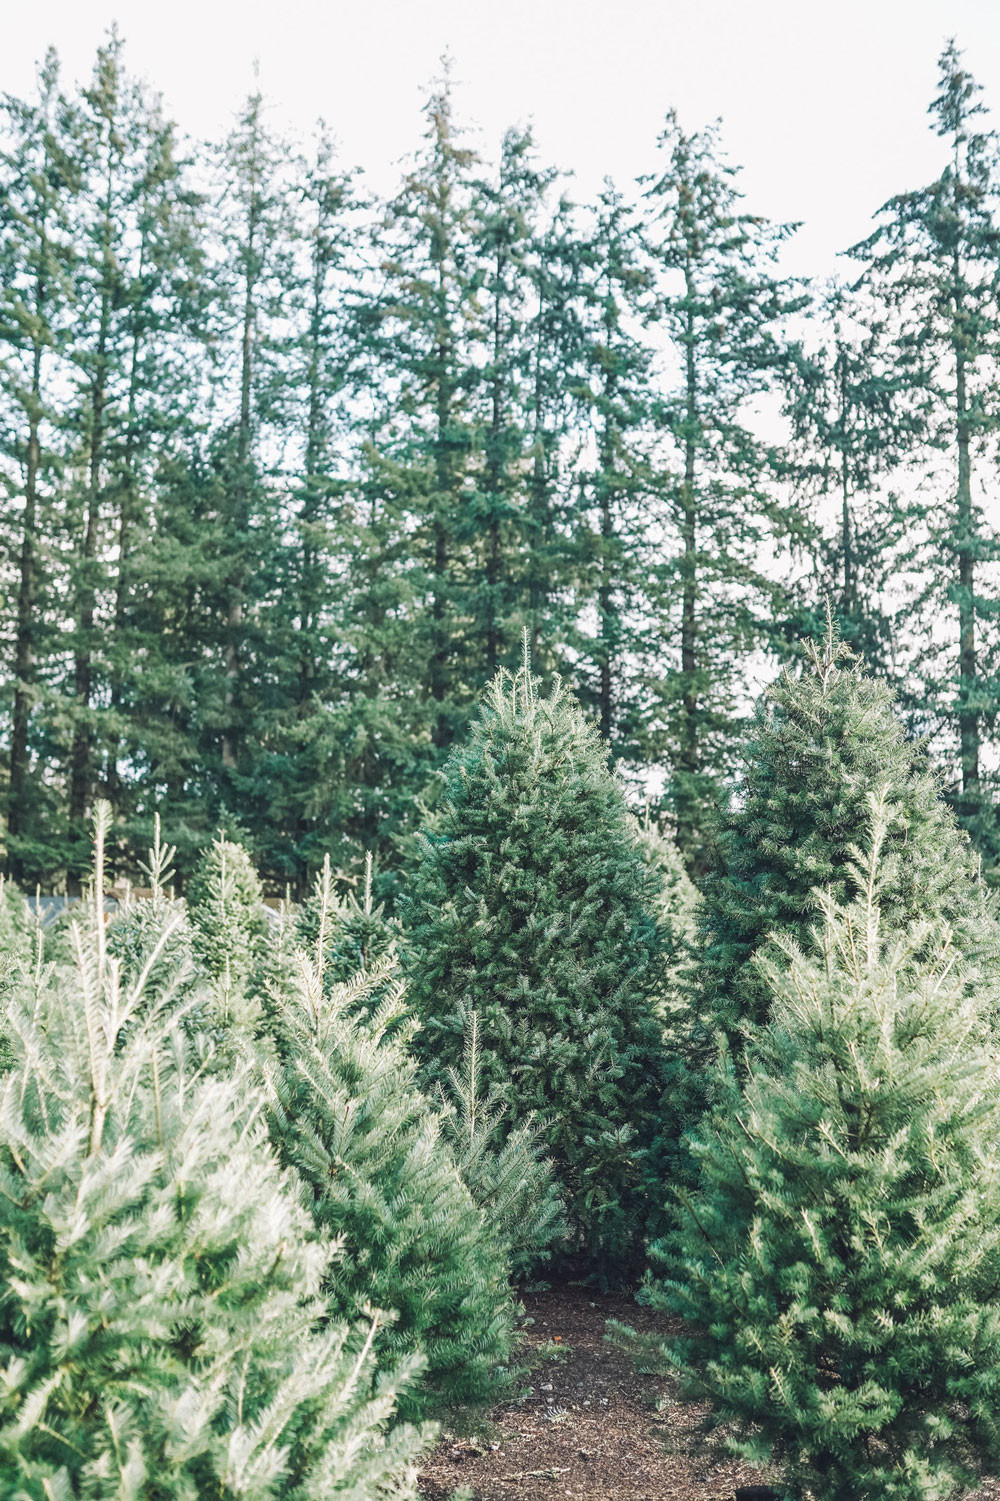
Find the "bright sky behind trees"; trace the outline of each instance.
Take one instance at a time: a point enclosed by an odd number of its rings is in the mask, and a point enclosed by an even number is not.
[[[1000,14],[993,0],[842,0],[836,5],[797,0],[509,0],[322,0],[241,0],[179,0],[157,7],[145,0],[49,0],[6,16],[0,91],[29,91],[35,63],[51,41],[61,52],[67,78],[86,77],[103,30],[115,19],[126,39],[129,66],[163,91],[168,109],[189,133],[219,137],[250,87],[254,58],[259,59],[263,89],[273,104],[274,122],[307,134],[321,114],[339,139],[343,162],[363,165],[377,190],[391,190],[399,158],[413,149],[422,91],[448,50],[454,59],[459,114],[481,127],[485,152],[492,156],[506,125],[533,120],[542,157],[575,173],[578,194],[590,197],[606,173],[621,181],[653,166],[656,135],[671,105],[691,131],[722,115],[730,158],[745,166],[743,186],[754,208],[776,220],[803,220],[804,229],[787,251],[787,269],[824,276],[845,244],[865,233],[871,213],[891,194],[928,181],[940,167],[940,154],[924,120],[943,40],[954,34],[988,101],[1000,97]]]

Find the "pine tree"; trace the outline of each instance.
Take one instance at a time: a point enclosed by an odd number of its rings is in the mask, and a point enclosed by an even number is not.
[[[545,195],[556,174],[537,166],[531,132],[511,129],[504,135],[496,180],[480,184],[475,249],[482,263],[482,299],[488,357],[483,369],[480,410],[482,460],[473,503],[478,537],[476,565],[479,587],[471,591],[471,633],[484,641],[484,656],[477,676],[484,682],[491,680],[501,665],[509,665],[523,627],[525,603],[520,588],[527,539],[524,485],[530,417],[533,274]]]
[[[771,1021],[753,1040],[744,1081],[724,1072],[718,1105],[696,1133],[697,1189],[681,1196],[675,1236],[655,1249],[662,1279],[650,1285],[646,1301],[688,1321],[689,1329],[662,1352],[694,1393],[708,1397],[736,1452],[751,1460],[777,1460],[784,1468],[786,1494],[838,1501],[863,1495],[877,1501],[928,1501],[972,1486],[1000,1460],[1000,1428],[996,1422],[1000,1337],[1000,1198],[997,1066],[982,997],[969,995],[961,953],[924,925],[893,937],[894,916],[880,932],[880,900],[898,881],[880,846],[892,840],[887,808],[873,798],[873,838],[851,884],[863,898],[846,910],[827,895],[808,952],[785,936],[778,961],[761,964]]]
[[[455,121],[450,80],[446,75],[427,98],[425,150],[417,156],[399,192],[388,206],[382,244],[383,289],[368,311],[369,343],[377,354],[383,398],[373,457],[384,486],[405,500],[408,560],[413,584],[411,632],[418,634],[422,680],[407,686],[425,698],[425,720],[434,752],[446,751],[467,718],[474,691],[470,686],[470,654],[479,647],[468,635],[469,579],[475,576],[474,553],[479,529],[473,506],[472,456],[478,429],[471,393],[480,378],[476,356],[484,332],[474,249],[477,227],[476,154],[462,142],[462,131]]]
[[[921,919],[950,925],[970,949],[990,953],[996,947],[996,929],[967,839],[956,827],[919,747],[906,740],[888,687],[865,675],[830,629],[822,648],[810,644],[800,676],[787,669],[762,698],[745,756],[738,795],[717,839],[717,865],[704,884],[705,951],[701,1001],[708,1026],[722,1028],[734,1048],[742,1048],[746,1031],[765,1022],[769,995],[752,960],[773,934],[804,942],[815,916],[817,892],[826,891],[843,905],[857,897],[854,846],[868,819],[868,798],[874,788],[885,787],[888,824],[882,892],[883,923],[887,936]]]
[[[490,687],[467,744],[451,755],[438,814],[422,839],[420,859],[403,903],[404,957],[415,1012],[424,1025],[416,1040],[425,1079],[434,1083],[462,1065],[465,1016],[478,1014],[482,1088],[507,1105],[507,1132],[536,1115],[543,1123],[575,1246],[606,1279],[626,1276],[643,1228],[642,1186],[634,1155],[649,1143],[663,1058],[653,999],[661,979],[654,888],[638,851],[621,791],[607,771],[607,756],[594,731],[560,686],[543,698],[526,668],[515,677],[502,672]]]
[[[658,263],[658,323],[676,349],[681,371],[655,405],[654,420],[665,442],[662,489],[666,524],[678,544],[662,574],[661,631],[679,642],[679,658],[664,676],[661,694],[671,772],[669,799],[688,869],[703,869],[708,822],[720,778],[728,772],[742,720],[739,665],[749,647],[768,649],[783,608],[782,590],[761,563],[764,548],[781,552],[790,536],[805,535],[799,508],[774,487],[779,455],[746,425],[747,403],[761,396],[789,366],[793,352],[785,332],[786,316],[804,306],[801,290],[777,272],[774,262],[794,226],[774,225],[742,208],[733,168],[722,158],[715,129],[688,135],[671,112],[659,143],[667,159],[662,172],[648,180],[650,252]]]
[[[998,643],[991,604],[982,595],[990,564],[998,560],[998,538],[978,497],[973,472],[978,458],[994,464],[1000,417],[996,292],[1000,226],[996,218],[995,134],[979,129],[979,87],[964,67],[954,42],[947,43],[939,62],[939,92],[929,109],[936,133],[948,143],[949,162],[930,186],[896,196],[882,208],[874,234],[850,252],[864,264],[863,281],[873,300],[892,314],[883,357],[890,377],[905,387],[914,427],[912,457],[924,478],[907,514],[909,545],[900,563],[919,574],[919,594],[905,605],[906,614],[929,609],[949,626],[945,651],[938,636],[922,635],[913,661],[921,680],[914,708],[920,730],[943,729],[958,742],[961,772],[955,807],[991,861],[997,845],[996,818],[983,785],[982,748],[994,711]],[[934,463],[935,450],[947,454],[946,468]]]
[[[373,1350],[381,1319],[373,1313],[358,1332],[327,1322],[320,1287],[333,1276],[335,1248],[316,1237],[290,1178],[280,1170],[266,1137],[262,1093],[246,1065],[228,1078],[206,1074],[181,1036],[178,1009],[161,997],[143,1016],[142,982],[122,986],[119,966],[106,953],[102,902],[97,902],[84,929],[74,930],[75,964],[67,973],[48,967],[24,999],[7,1005],[6,1022],[14,1063],[2,1082],[0,1164],[0,1259],[6,1292],[0,1317],[0,1349],[5,1378],[0,1406],[0,1485],[8,1496],[151,1495],[183,1501],[211,1494],[247,1497],[247,1501],[318,1501],[336,1492],[363,1499],[411,1493],[420,1435],[405,1426],[388,1427],[398,1389],[416,1374],[416,1361],[376,1375]],[[102,892],[106,804],[99,810],[95,891]]]
[[[269,1067],[271,1135],[281,1156],[300,1175],[317,1228],[324,1237],[343,1237],[343,1250],[326,1288],[332,1319],[353,1322],[371,1305],[390,1316],[378,1344],[395,1359],[421,1352],[426,1358],[426,1380],[401,1399],[403,1413],[414,1416],[497,1400],[508,1377],[511,1311],[504,1249],[463,1185],[433,1109],[414,1084],[415,1067],[407,1046],[412,1027],[401,1026],[405,996],[391,955],[348,985],[328,986],[324,977],[329,886],[320,889],[319,921],[312,956],[300,952],[296,982],[286,987],[270,1018],[278,1058]],[[365,1004],[374,990],[382,993],[376,1005]]]

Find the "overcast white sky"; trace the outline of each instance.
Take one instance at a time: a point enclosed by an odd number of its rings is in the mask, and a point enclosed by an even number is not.
[[[995,110],[1000,111],[1000,5],[997,0],[675,0],[223,0],[48,0],[16,7],[8,0],[0,65],[0,91],[21,92],[31,87],[35,62],[53,41],[71,78],[85,77],[105,28],[115,19],[126,37],[131,66],[161,89],[170,112],[195,136],[222,133],[251,82],[253,59],[260,58],[262,86],[274,104],[274,120],[305,134],[321,114],[337,135],[344,161],[361,164],[379,190],[392,188],[400,159],[417,143],[422,90],[446,48],[454,57],[459,113],[479,126],[490,149],[509,123],[532,121],[543,158],[574,172],[579,196],[592,192],[606,173],[622,181],[650,168],[662,115],[673,104],[689,129],[721,116],[730,157],[743,164],[747,206],[773,218],[805,220],[788,268],[823,275],[833,269],[836,252],[865,233],[870,214],[888,195],[930,179],[940,158],[924,112],[934,90],[937,56],[946,37],[955,34]]]

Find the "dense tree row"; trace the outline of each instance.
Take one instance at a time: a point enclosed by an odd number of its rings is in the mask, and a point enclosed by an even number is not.
[[[608,184],[595,203],[574,205],[526,131],[510,130],[494,164],[481,160],[456,122],[447,78],[429,92],[423,141],[393,199],[377,203],[320,132],[307,154],[279,137],[256,91],[221,146],[193,148],[126,69],[121,41],[110,38],[85,89],[66,89],[50,54],[31,100],[5,100],[0,185],[0,469],[6,493],[0,555],[7,869],[24,884],[77,882],[86,865],[85,812],[99,795],[111,802],[125,855],[160,813],[184,875],[219,826],[242,833],[271,888],[305,891],[327,850],[343,869],[392,851],[413,827],[482,687],[528,643],[538,672],[568,678],[624,774],[672,818],[689,870],[704,869],[709,811],[732,770],[755,679],[831,601],[844,635],[902,695],[913,731],[928,734],[958,812],[992,865],[998,843],[990,791],[996,704],[995,532],[983,509],[996,466],[998,237],[993,137],[982,128],[976,87],[949,46],[931,118],[947,148],[937,180],[887,203],[842,286],[821,294],[782,275],[781,248],[793,227],[769,224],[745,207],[714,129],[690,134],[669,114],[657,172],[625,193]]]

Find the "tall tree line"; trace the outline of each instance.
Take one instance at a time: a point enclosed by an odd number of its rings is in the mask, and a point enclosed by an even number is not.
[[[656,172],[579,204],[526,129],[511,128],[489,160],[460,121],[447,74],[428,89],[422,137],[395,194],[380,202],[335,154],[325,126],[306,147],[285,140],[256,86],[221,144],[195,148],[129,73],[120,37],[110,35],[84,88],[64,85],[54,52],[43,61],[33,97],[4,99],[0,175],[0,396],[2,740],[6,868],[21,883],[76,884],[85,870],[84,813],[98,795],[113,803],[122,869],[158,812],[183,870],[220,826],[247,840],[274,888],[302,890],[328,850],[349,871],[370,851],[393,866],[486,682],[529,647],[536,672],[566,678],[593,718],[623,779],[670,820],[690,870],[702,867],[756,686],[829,605],[848,641],[900,692],[988,866],[998,861],[993,775],[997,697],[996,531],[987,504],[996,477],[998,282],[995,144],[956,46],[945,48],[931,114],[943,148],[939,177],[886,203],[838,286],[813,288],[783,275],[780,252],[795,226],[767,223],[744,200],[716,128],[692,132],[668,112]]]

